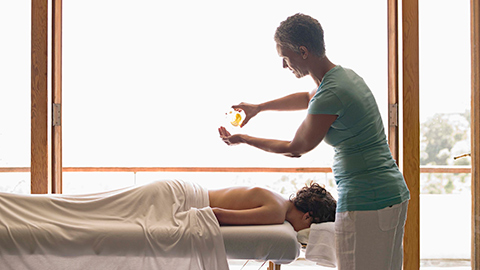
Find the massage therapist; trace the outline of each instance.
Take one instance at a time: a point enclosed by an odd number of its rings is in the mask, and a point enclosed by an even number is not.
[[[241,126],[245,125],[258,113],[269,110],[280,111],[307,110],[308,114],[297,130],[294,138],[290,141],[277,140],[253,137],[245,134],[231,134],[223,127],[219,128],[220,137],[228,145],[246,144],[270,152],[292,157],[299,157],[315,148],[323,141],[335,148],[333,171],[339,194],[335,221],[338,270],[369,270],[402,269],[403,257],[403,238],[408,202],[410,195],[403,177],[392,157],[387,141],[382,120],[374,96],[362,78],[352,70],[332,63],[325,54],[324,33],[320,23],[312,17],[302,14],[296,14],[283,21],[277,29],[274,36],[278,54],[283,60],[283,67],[290,69],[297,78],[309,75],[319,87],[313,91],[296,93],[260,104],[241,103],[231,107],[238,111],[243,110],[246,116]]]

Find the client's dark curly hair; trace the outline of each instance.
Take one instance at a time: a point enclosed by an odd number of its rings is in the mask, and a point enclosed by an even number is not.
[[[290,197],[290,201],[292,201],[295,207],[304,213],[309,213],[313,219],[312,223],[320,223],[332,221],[335,221],[336,208],[337,202],[327,190],[322,186],[317,183],[313,183],[304,187],[297,191],[296,195]]]

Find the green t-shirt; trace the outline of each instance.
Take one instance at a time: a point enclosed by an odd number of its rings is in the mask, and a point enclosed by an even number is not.
[[[403,177],[392,157],[387,141],[381,117],[374,96],[362,78],[351,70],[337,66],[326,73],[316,93],[309,103],[308,114],[329,114],[338,116],[324,138],[325,142],[333,146],[335,150],[334,163],[332,168],[337,185],[339,197],[337,204],[337,212],[376,210],[400,203],[411,198]]]

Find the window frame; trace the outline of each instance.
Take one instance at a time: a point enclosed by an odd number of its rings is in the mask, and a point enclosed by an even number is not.
[[[405,232],[405,269],[418,269],[420,264],[419,249],[419,177],[421,170],[419,163],[419,122],[418,85],[419,81],[418,52],[418,0],[403,0],[401,4],[402,36],[402,80],[403,102],[400,107],[403,111],[403,148],[399,149],[398,125],[389,126],[389,142],[396,160],[401,160],[400,165],[412,194]],[[48,131],[48,92],[47,87],[48,75],[48,0],[32,0],[32,36],[31,91],[32,95],[31,126],[31,168],[0,168],[0,172],[9,171],[31,171],[31,193],[61,193],[61,180],[62,170],[68,171],[75,168],[62,168],[61,157],[61,126],[54,126],[52,130]],[[471,0],[471,37],[472,59],[472,119],[472,218],[472,269],[480,269],[480,218],[480,200],[474,200],[480,197],[480,144],[473,139],[480,137],[480,4],[480,0]],[[399,55],[398,46],[399,33],[398,28],[398,0],[388,0],[389,57],[388,71],[389,81],[389,107],[398,104],[399,89],[398,60]],[[52,56],[53,102],[61,105],[61,12],[62,0],[52,0],[53,18]],[[49,149],[48,135],[52,133],[52,148]],[[395,110],[389,110],[389,119],[394,119]],[[230,170],[249,170],[246,168],[226,168]],[[203,170],[201,167],[193,170]]]

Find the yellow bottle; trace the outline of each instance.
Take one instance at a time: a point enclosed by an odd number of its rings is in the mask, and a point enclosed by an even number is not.
[[[240,127],[242,123],[245,118],[245,115],[243,111],[237,111],[232,109],[226,114],[227,116],[227,118],[231,125],[232,125],[235,127]]]

